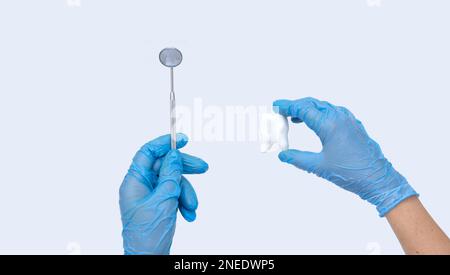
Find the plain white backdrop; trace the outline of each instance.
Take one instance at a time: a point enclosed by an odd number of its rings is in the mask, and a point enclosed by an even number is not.
[[[145,142],[168,131],[168,71],[158,63],[158,53],[164,47],[175,46],[183,50],[184,60],[175,73],[178,103],[189,107],[197,97],[206,105],[270,105],[274,99],[311,96],[348,107],[364,123],[368,132],[381,146],[385,154],[420,194],[423,202],[445,231],[450,232],[448,163],[450,131],[448,126],[450,81],[449,0],[321,0],[317,1],[283,0],[172,1],[124,0],[16,0],[0,2],[0,242],[0,253],[122,254],[121,224],[118,202],[118,189],[135,152]],[[260,155],[258,142],[216,142],[192,141],[184,151],[203,157],[210,165],[210,171],[205,175],[189,177],[197,191],[200,203],[197,221],[190,224],[179,218],[172,250],[173,254],[297,254],[320,253],[395,254],[403,252],[385,220],[378,217],[374,207],[328,182],[279,162],[276,154]],[[296,125],[289,135],[294,148],[320,151],[320,141],[303,125]]]

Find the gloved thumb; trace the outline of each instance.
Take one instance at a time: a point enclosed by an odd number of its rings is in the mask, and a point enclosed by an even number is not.
[[[155,191],[154,196],[167,199],[168,198],[179,197],[181,192],[181,181],[183,168],[181,154],[176,150],[171,150],[164,158],[160,170],[159,177]]]
[[[291,164],[295,166],[300,169],[304,170],[310,173],[315,173],[320,165],[321,158],[321,154],[319,153],[308,152],[297,150],[287,150],[279,153],[278,158],[283,162]]]

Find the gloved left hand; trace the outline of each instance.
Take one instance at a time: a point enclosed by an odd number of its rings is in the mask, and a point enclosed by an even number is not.
[[[297,150],[286,150],[279,154],[280,160],[323,178],[346,190],[356,194],[365,200],[376,206],[381,218],[403,201],[409,197],[418,195],[405,178],[397,171],[393,167],[383,154],[380,147],[374,140],[370,138],[362,124],[348,109],[330,104],[330,103],[312,98],[305,98],[297,100],[279,100],[274,102],[275,109],[282,115],[291,117],[292,122],[303,122],[317,134],[321,141],[323,147],[321,153],[308,152]]]
[[[206,172],[208,168],[208,164],[199,158],[170,149],[170,135],[165,135],[145,144],[136,154],[120,189],[120,205],[123,227],[122,235],[125,254],[169,254],[175,230],[177,211],[179,209],[183,217],[190,222],[195,220],[198,203],[196,194],[191,184],[182,174],[198,174]],[[187,144],[188,138],[183,134],[177,134],[177,148],[182,148]]]

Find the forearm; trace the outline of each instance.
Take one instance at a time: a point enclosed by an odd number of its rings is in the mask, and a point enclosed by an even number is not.
[[[418,255],[423,254],[450,254],[450,240],[429,214],[416,196],[414,196],[405,200],[389,212],[386,217],[400,242],[406,254]]]

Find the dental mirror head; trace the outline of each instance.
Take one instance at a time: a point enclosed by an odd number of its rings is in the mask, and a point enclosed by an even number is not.
[[[177,66],[181,63],[183,58],[181,53],[178,49],[174,48],[165,48],[160,52],[159,57],[160,62],[165,66],[168,67],[172,68]]]

